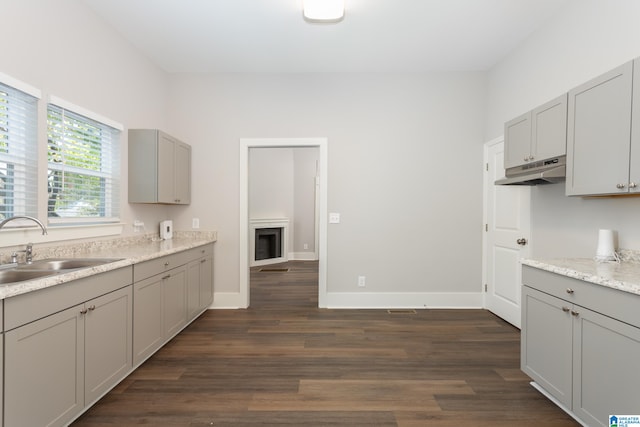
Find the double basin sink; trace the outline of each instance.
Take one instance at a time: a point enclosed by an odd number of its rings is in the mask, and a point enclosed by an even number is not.
[[[0,285],[4,285],[51,276],[68,272],[74,270],[93,267],[117,261],[121,259],[103,258],[53,258],[49,259],[36,260],[29,264],[11,264],[0,270]]]

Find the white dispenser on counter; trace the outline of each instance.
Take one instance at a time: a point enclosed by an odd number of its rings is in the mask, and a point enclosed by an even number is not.
[[[160,222],[160,238],[164,240],[168,240],[172,239],[173,235],[173,227],[172,220],[165,220]]]

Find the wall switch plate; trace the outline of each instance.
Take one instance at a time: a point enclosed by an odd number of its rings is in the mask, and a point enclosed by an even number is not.
[[[134,219],[133,226],[134,232],[140,232],[144,227],[144,222],[136,219],[135,221]]]
[[[340,213],[329,213],[329,223],[335,224],[340,223]]]
[[[199,218],[193,218],[192,221],[192,228],[194,229],[198,229],[200,227]]]
[[[303,249],[306,250],[308,249],[308,244],[306,243],[303,244]]]

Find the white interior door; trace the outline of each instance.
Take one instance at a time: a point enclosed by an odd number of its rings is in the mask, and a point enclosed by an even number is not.
[[[497,315],[519,328],[521,323],[521,269],[520,259],[528,257],[530,250],[529,242],[530,236],[530,186],[494,186],[495,180],[504,177],[503,159],[504,155],[504,143],[502,138],[485,144],[485,201],[485,231],[484,247],[485,307]]]

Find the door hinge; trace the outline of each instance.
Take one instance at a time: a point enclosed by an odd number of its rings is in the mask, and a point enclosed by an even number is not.
[[[486,284],[484,284],[484,292],[488,292],[488,285]]]
[[[488,224],[485,224],[485,232],[488,232]]]
[[[485,167],[486,171],[489,171],[489,163],[484,164],[487,165]]]

